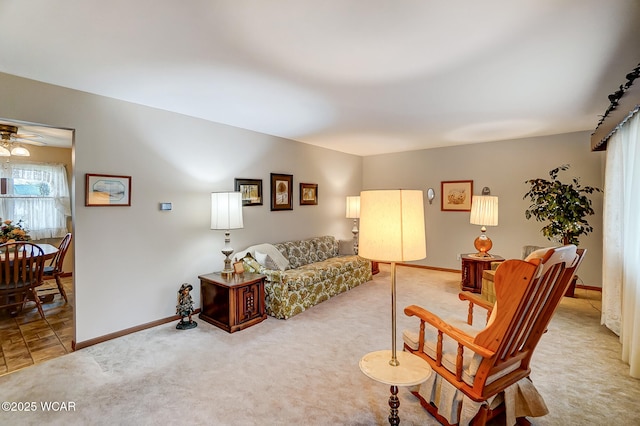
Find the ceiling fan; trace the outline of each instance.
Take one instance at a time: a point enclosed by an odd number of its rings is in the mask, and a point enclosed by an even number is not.
[[[45,146],[46,144],[37,140],[43,138],[39,135],[35,134],[18,134],[18,127],[12,125],[0,124],[0,157],[17,156],[30,156],[30,151],[21,144],[29,144],[37,146]]]

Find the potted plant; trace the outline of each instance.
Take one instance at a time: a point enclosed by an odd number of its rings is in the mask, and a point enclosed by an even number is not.
[[[529,191],[524,195],[523,199],[529,198],[532,203],[525,211],[525,216],[528,220],[533,217],[539,222],[549,222],[541,230],[543,235],[552,241],[557,241],[563,244],[573,244],[578,245],[580,235],[586,235],[593,231],[593,227],[587,222],[586,217],[595,214],[589,196],[595,192],[601,192],[599,188],[588,186],[582,186],[578,178],[574,177],[570,183],[564,183],[557,179],[559,172],[569,169],[570,165],[566,164],[549,171],[550,180],[540,178],[527,180],[526,183],[530,185]]]
[[[579,236],[588,234],[593,231],[593,227],[587,222],[586,217],[595,214],[589,196],[595,192],[601,192],[599,188],[581,185],[579,178],[574,177],[570,183],[564,183],[557,179],[559,172],[568,170],[570,165],[566,164],[549,171],[550,180],[539,178],[525,181],[529,186],[529,191],[524,195],[523,199],[529,198],[532,203],[525,211],[525,217],[529,219],[533,218],[541,222],[549,222],[541,230],[543,235],[552,241],[556,241],[564,244],[579,244]],[[577,277],[575,277],[566,295],[573,296],[573,291]]]

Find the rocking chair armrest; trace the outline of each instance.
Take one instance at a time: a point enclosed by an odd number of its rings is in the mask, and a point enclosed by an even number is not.
[[[474,337],[457,328],[444,321],[436,315],[417,305],[410,305],[403,310],[406,316],[415,316],[419,318],[421,322],[420,330],[421,330],[420,342],[424,343],[424,328],[423,323],[428,323],[440,332],[445,334],[454,340],[459,344],[486,358],[492,357],[495,353],[495,352],[474,343]],[[420,351],[424,348],[420,347]]]
[[[491,312],[494,304],[485,299],[482,298],[476,294],[466,291],[459,293],[459,299],[463,301],[468,301],[487,310]]]

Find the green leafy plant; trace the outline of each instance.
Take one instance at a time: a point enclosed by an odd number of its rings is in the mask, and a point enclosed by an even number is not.
[[[560,241],[564,244],[578,244],[580,235],[586,235],[593,231],[593,227],[587,222],[586,217],[595,214],[589,196],[595,192],[602,192],[599,188],[581,185],[579,179],[574,177],[570,183],[564,183],[557,179],[559,172],[568,170],[571,165],[565,164],[548,172],[552,180],[540,179],[532,179],[525,181],[530,187],[528,192],[524,195],[523,199],[529,198],[532,203],[525,212],[525,217],[529,219],[534,218],[540,222],[550,222],[541,229],[543,235],[552,241]]]

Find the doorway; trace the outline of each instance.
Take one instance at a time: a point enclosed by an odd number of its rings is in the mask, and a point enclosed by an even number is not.
[[[55,280],[46,280],[38,289],[38,295],[43,302],[44,320],[40,315],[32,302],[27,303],[21,311],[11,312],[0,311],[0,376],[71,352],[73,352],[72,343],[75,339],[74,306],[74,245],[72,240],[71,245],[65,256],[62,281],[68,297],[68,303],[60,296]],[[0,166],[5,170],[14,168],[8,166],[20,163],[31,164],[61,164],[65,167],[70,200],[69,208],[72,214],[74,195],[73,191],[73,130],[44,125],[0,118],[0,130],[4,130],[1,143],[10,147],[19,144],[29,152],[29,156],[0,156]],[[57,247],[62,238],[54,234],[48,235],[37,232],[38,238],[32,240],[37,244],[50,244]],[[65,219],[67,232],[74,232],[73,214]],[[16,194],[4,192],[0,197],[17,198]],[[7,129],[12,132],[10,141]],[[8,217],[1,220],[13,219]]]

